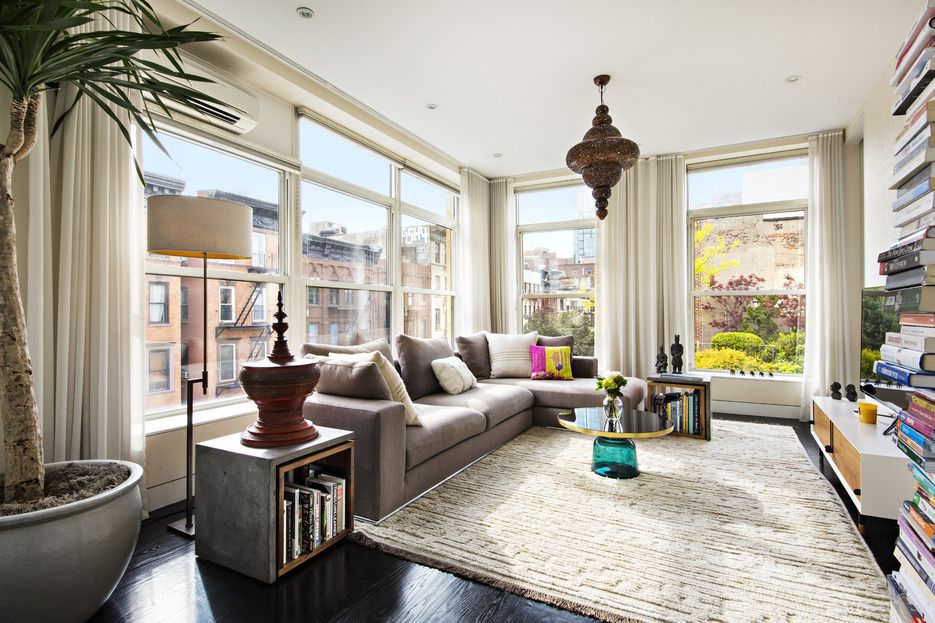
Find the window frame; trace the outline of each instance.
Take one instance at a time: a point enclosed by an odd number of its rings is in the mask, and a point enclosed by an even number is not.
[[[237,364],[238,360],[237,353],[237,342],[217,342],[217,356],[216,377],[218,386],[223,383],[229,384],[237,381]],[[222,376],[222,351],[229,347],[233,351],[233,356],[231,368],[233,375],[229,378]]]
[[[803,233],[803,274],[808,275],[808,255],[806,245],[808,238],[808,219],[809,197],[766,202],[733,204],[708,208],[688,209],[690,175],[695,172],[767,161],[809,157],[808,148],[763,153],[744,157],[730,157],[704,162],[686,164],[685,179],[685,201],[688,250],[686,254],[689,291],[688,326],[689,338],[683,342],[688,369],[717,374],[727,372],[722,370],[695,368],[695,302],[697,298],[708,296],[737,296],[806,295],[806,288],[731,291],[696,289],[694,274],[694,229],[696,221],[714,218],[724,218],[800,212],[804,212]],[[774,373],[774,376],[801,378],[803,373]]]
[[[154,114],[154,124],[157,132],[242,160],[251,164],[271,169],[279,175],[279,267],[277,272],[231,270],[226,262],[209,263],[206,271],[208,280],[272,283],[284,287],[287,302],[295,300],[291,258],[294,251],[293,237],[296,208],[296,194],[294,190],[299,180],[300,165],[298,161],[264,149],[236,138],[200,129],[176,119]],[[149,261],[148,256],[144,254],[144,277],[165,277],[196,278],[200,283],[203,273],[202,267],[172,265]],[[246,396],[213,398],[206,402],[197,402],[194,406],[195,411],[208,410],[249,401]],[[144,417],[146,421],[185,414],[185,405],[158,407],[145,411]],[[300,308],[290,307],[292,313],[297,313]]]
[[[146,367],[147,377],[147,394],[161,394],[172,391],[172,346],[169,344],[162,344],[156,343],[147,345],[146,349],[147,363]],[[160,352],[165,355],[166,367],[165,366],[166,378],[166,387],[162,388],[153,389],[151,378],[152,369],[150,365],[151,361],[151,355],[155,352]]]
[[[234,314],[236,307],[236,287],[231,285],[226,285],[222,284],[218,286],[218,324],[233,324],[237,320]],[[230,302],[226,304],[223,301],[223,292],[228,291],[230,292]],[[230,319],[224,319],[224,309],[226,306],[230,306]]]
[[[180,285],[180,322],[189,322],[189,287]]]
[[[168,281],[162,281],[155,280],[147,282],[147,326],[167,326],[171,324],[169,311],[170,303],[170,285]],[[161,305],[163,310],[163,320],[155,321],[152,320],[152,311],[153,305]],[[162,288],[164,295],[164,301],[153,303],[152,296],[154,286]]]
[[[266,289],[262,287],[257,292],[256,296],[253,300],[253,304],[251,308],[251,320],[253,325],[262,325],[267,324],[266,313]],[[259,319],[257,313],[259,310]]]
[[[299,109],[299,122],[304,118],[319,124],[387,160],[391,171],[390,195],[385,195],[315,169],[302,162],[295,224],[301,238],[302,233],[301,212],[301,183],[309,182],[369,203],[383,206],[387,211],[387,242],[386,246],[387,280],[385,284],[345,282],[325,279],[311,279],[304,277],[301,253],[295,254],[293,270],[304,287],[312,287],[389,293],[390,317],[387,329],[389,337],[403,333],[406,295],[415,294],[441,295],[451,297],[448,333],[449,343],[454,344],[455,306],[457,291],[455,276],[456,251],[459,240],[457,224],[460,212],[460,189],[428,175],[397,157],[305,109]],[[420,288],[402,285],[402,259],[401,254],[402,222],[405,215],[451,230],[450,266],[451,282],[448,289]],[[453,194],[454,210],[451,218],[402,201],[400,195],[402,171],[438,186]],[[320,337],[330,339],[332,334],[319,332]],[[298,125],[295,136],[299,136]]]
[[[513,208],[515,212],[516,256],[516,291],[518,295],[515,305],[514,313],[520,332],[524,324],[524,311],[527,306],[527,301],[550,299],[569,299],[588,300],[594,297],[596,289],[596,281],[594,285],[594,289],[589,296],[583,295],[575,296],[565,292],[539,293],[524,293],[523,267],[524,263],[523,246],[523,235],[531,233],[547,233],[567,231],[571,232],[579,230],[596,230],[597,224],[595,218],[591,217],[539,223],[519,224],[519,201],[515,200]],[[569,187],[586,187],[579,179],[575,179],[555,183],[531,185],[513,189],[515,197],[524,193]],[[597,269],[597,257],[595,256],[595,272]]]

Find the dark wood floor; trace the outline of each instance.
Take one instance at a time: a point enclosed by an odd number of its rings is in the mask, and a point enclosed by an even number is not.
[[[157,512],[144,524],[129,570],[111,598],[91,621],[96,623],[188,621],[230,623],[278,621],[330,621],[354,623],[373,621],[581,622],[593,619],[562,610],[346,542],[339,544],[271,587],[195,557],[193,542],[167,532],[166,524],[182,516],[180,504]],[[870,519],[866,525],[865,540],[885,573],[896,565],[892,553],[896,535],[895,522]],[[818,449],[805,424],[776,419],[737,417],[741,419],[793,426],[814,465],[818,466]],[[841,496],[846,499],[834,474],[829,470],[824,471]],[[849,500],[845,501],[854,521],[857,514]]]

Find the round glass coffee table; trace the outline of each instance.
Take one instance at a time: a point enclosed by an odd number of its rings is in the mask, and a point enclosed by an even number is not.
[[[603,407],[587,407],[559,413],[557,417],[561,426],[574,431],[596,437],[593,443],[592,470],[601,476],[620,479],[633,478],[639,475],[636,448],[633,440],[665,436],[673,431],[673,424],[671,420],[655,413],[624,409],[617,420],[610,420],[605,417]]]

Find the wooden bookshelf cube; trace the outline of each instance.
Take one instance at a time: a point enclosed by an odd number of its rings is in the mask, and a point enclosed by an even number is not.
[[[700,434],[695,434],[684,432],[673,432],[672,435],[682,436],[707,440],[711,440],[711,402],[710,381],[706,380],[699,381],[675,379],[671,377],[651,376],[647,378],[647,395],[645,400],[649,403],[643,406],[647,411],[652,411],[652,398],[656,393],[664,392],[668,389],[684,389],[699,390],[701,411],[699,420],[700,426]]]

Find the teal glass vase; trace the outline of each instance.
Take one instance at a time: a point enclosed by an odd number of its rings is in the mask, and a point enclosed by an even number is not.
[[[593,443],[592,460],[592,471],[602,476],[611,478],[624,479],[636,477],[639,473],[635,443],[630,439],[597,437]]]

